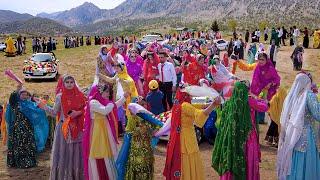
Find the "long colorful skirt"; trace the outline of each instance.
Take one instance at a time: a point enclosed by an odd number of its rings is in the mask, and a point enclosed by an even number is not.
[[[130,147],[129,157],[126,170],[126,175],[125,179],[128,180],[139,180],[137,179],[146,180],[152,180],[153,178],[153,173],[154,169],[153,165],[154,161],[153,152],[151,145],[152,132],[149,124],[141,123],[139,127],[133,131],[132,136],[131,149]]]
[[[34,134],[32,125],[29,121],[21,112],[17,111],[16,114],[16,118],[13,124],[12,133],[11,131],[8,135],[8,145],[7,162],[7,167],[28,168],[35,167],[37,163],[36,162],[36,147]]]
[[[51,164],[50,179],[53,180],[70,180],[68,179],[76,180],[80,180],[84,179],[84,173],[82,155],[82,145],[81,141],[70,142],[70,143],[65,140],[63,135],[62,132],[61,125],[62,127],[62,122],[60,121],[56,127],[55,130],[55,135],[53,143],[53,147],[51,155]]]

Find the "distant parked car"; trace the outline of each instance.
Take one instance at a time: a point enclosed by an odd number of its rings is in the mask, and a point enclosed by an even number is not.
[[[5,51],[6,47],[6,44],[4,43],[0,43],[0,51]]]
[[[55,57],[54,53],[36,53],[38,54],[33,54],[29,59],[24,61],[24,66],[23,70],[24,78],[25,80],[38,79],[52,79],[57,80],[58,76],[58,67],[59,60]]]
[[[150,43],[152,43],[156,41],[160,43],[164,40],[163,39],[161,36],[162,35],[156,34],[152,35],[147,35],[143,36],[142,40],[139,42],[142,43],[144,45],[146,45]]]
[[[217,39],[219,40],[214,40],[214,42],[217,46],[219,50],[227,50],[229,42],[223,39]]]

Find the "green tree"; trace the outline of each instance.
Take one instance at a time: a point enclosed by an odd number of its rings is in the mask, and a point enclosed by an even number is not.
[[[231,30],[235,31],[237,27],[237,25],[238,25],[236,20],[234,19],[230,19],[228,22],[228,26]]]
[[[268,27],[269,23],[266,21],[261,21],[259,24],[259,29],[262,30],[267,27]]]
[[[219,26],[216,20],[212,23],[211,28],[211,30],[215,32],[218,32],[219,30]]]

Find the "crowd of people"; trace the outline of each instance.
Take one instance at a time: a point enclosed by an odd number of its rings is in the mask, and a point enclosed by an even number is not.
[[[180,35],[166,36],[170,40],[165,43],[154,42],[144,46],[119,39],[112,42],[112,48],[107,48],[108,39],[95,37],[95,45],[102,44],[97,57],[96,71],[93,84],[87,93],[82,92],[72,75],[63,75],[57,84],[55,102],[49,103],[48,98],[35,98],[19,83],[16,90],[12,93],[4,109],[4,119],[1,124],[2,132],[8,138],[3,142],[8,146],[7,167],[28,168],[36,166],[36,155],[44,149],[48,136],[53,137],[51,158],[50,179],[153,179],[154,165],[154,149],[160,136],[169,133],[170,137],[167,148],[163,175],[166,179],[205,180],[203,167],[194,126],[203,127],[212,112],[219,112],[216,121],[217,132],[212,153],[212,167],[223,180],[239,179],[260,180],[259,165],[261,161],[261,155],[259,138],[259,121],[264,122],[265,115],[270,116],[271,122],[265,139],[272,146],[278,148],[277,163],[277,175],[280,180],[299,179],[315,180],[320,178],[319,136],[320,104],[317,98],[317,88],[311,74],[302,70],[302,50],[295,38],[296,47],[292,56],[294,67],[298,72],[290,89],[286,91],[282,86],[281,79],[276,68],[277,51],[279,47],[280,31],[284,34],[290,33],[273,28],[271,35],[271,45],[267,49],[262,42],[256,48],[256,42],[260,42],[260,33],[256,31],[245,60],[247,36],[243,42],[241,35],[234,33],[234,40],[230,42],[226,52],[222,54],[210,36],[222,38],[220,32],[211,33],[201,32],[197,35],[188,33],[184,34],[185,41],[170,41],[174,39],[180,39]],[[237,76],[239,70],[252,72],[252,80],[248,81]],[[83,44],[83,37],[79,38],[65,38],[65,44],[76,46],[78,41]],[[208,101],[195,105],[192,100],[197,96],[208,96]],[[47,116],[56,117],[56,122],[51,128]],[[170,113],[170,118],[164,122],[158,116]],[[119,147],[119,135],[123,136],[122,145]]]
[[[57,40],[56,42],[55,38],[49,37],[47,40],[46,37],[40,38],[42,37],[32,37],[31,39],[32,43],[32,47],[33,53],[38,53],[43,52],[41,53],[51,52],[57,48]]]

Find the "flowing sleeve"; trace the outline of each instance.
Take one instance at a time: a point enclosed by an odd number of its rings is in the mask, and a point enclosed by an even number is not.
[[[55,117],[61,110],[61,94],[60,94],[56,96],[56,99],[53,107],[47,106],[45,106],[45,109],[46,113],[53,117]]]
[[[118,108],[122,106],[122,104],[123,106],[126,101],[126,98],[124,97],[122,97],[117,101],[115,103],[117,107]],[[107,106],[108,106],[108,105],[107,104]]]
[[[224,65],[219,65],[219,69],[223,74],[229,78],[229,79],[233,77],[233,74],[228,71]]]
[[[105,106],[101,104],[101,103],[96,100],[91,100],[90,103],[91,111],[94,112],[95,112],[105,115],[109,114],[113,109],[114,108],[114,104],[110,103]]]
[[[320,121],[320,104],[317,98],[316,94],[312,93],[313,92],[308,92],[307,105],[308,108],[313,118],[314,118],[318,121]]]
[[[198,109],[189,103],[183,103],[182,106],[182,111],[187,115],[185,116],[193,117],[191,118],[195,120],[195,125],[200,128],[204,126],[205,123],[208,118],[208,114],[207,116],[202,109]]]
[[[243,71],[253,71],[256,67],[257,64],[256,63],[250,64],[248,64],[241,60],[239,60],[237,64],[238,64],[239,69],[241,69]]]
[[[257,99],[250,97],[249,98],[249,106],[255,110],[259,112],[267,112],[268,110],[268,105],[266,101]]]

